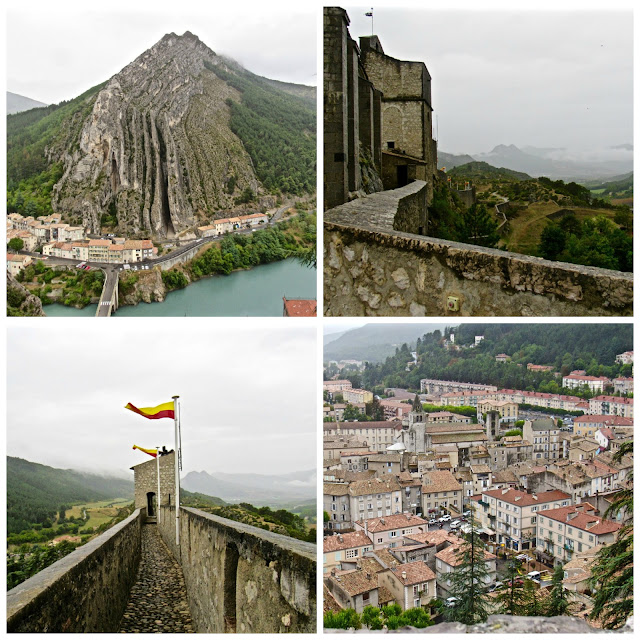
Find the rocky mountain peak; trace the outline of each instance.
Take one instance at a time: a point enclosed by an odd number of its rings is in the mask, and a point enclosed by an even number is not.
[[[106,214],[116,218],[118,232],[169,237],[222,209],[232,208],[236,194],[247,188],[258,195],[260,188],[251,160],[239,139],[230,130],[229,99],[240,100],[240,93],[214,72],[216,66],[233,74],[244,72],[239,65],[232,68],[195,35],[187,31],[181,36],[170,32],[111,78],[96,96],[91,113],[82,126],[77,146],[67,150],[62,159],[65,167],[63,178],[55,187],[52,202],[54,210],[70,214],[97,233]]]

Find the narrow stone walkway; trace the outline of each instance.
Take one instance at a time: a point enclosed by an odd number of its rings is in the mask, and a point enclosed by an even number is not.
[[[120,627],[120,633],[194,633],[187,598],[182,570],[159,535],[156,524],[145,524],[142,529],[142,555],[136,581],[131,590],[130,597]]]

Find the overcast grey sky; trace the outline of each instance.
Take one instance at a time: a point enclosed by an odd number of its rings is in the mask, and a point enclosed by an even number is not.
[[[189,29],[216,53],[228,55],[256,74],[275,79],[310,85],[317,85],[316,60],[317,7],[313,3],[205,2],[195,0],[156,0],[111,0],[107,3],[89,3],[78,0],[64,0],[55,3],[41,0],[10,0],[7,15],[7,90],[48,103],[74,98],[89,88],[108,79],[171,31],[180,35]]]
[[[633,16],[632,11],[508,11],[448,10],[459,3],[429,4],[436,10],[387,8],[374,4],[374,31],[379,37],[385,53],[398,59],[424,61],[432,77],[432,102],[438,121],[439,149],[450,153],[486,153],[499,144],[544,147],[566,147],[577,150],[599,149],[632,142]],[[345,6],[351,20],[350,34],[357,41],[361,35],[371,35],[371,19],[363,15],[369,8]],[[560,2],[542,4],[548,8],[593,7],[594,3]],[[625,7],[631,4],[615,1],[597,4],[602,8]],[[606,157],[617,158],[626,152],[612,152]],[[541,3],[525,3],[518,7],[538,7]],[[588,159],[589,153],[576,158]]]
[[[132,449],[133,444],[148,448],[164,445],[173,449],[174,425],[170,419],[149,420],[123,408],[129,402],[138,407],[154,406],[171,400],[172,395],[181,395],[184,472],[205,470],[210,471],[276,474],[316,468],[317,399],[316,362],[316,329],[269,323],[218,318],[197,323],[156,318],[144,323],[116,319],[101,323],[51,318],[44,324],[8,328],[7,367],[7,454],[55,467],[103,470],[121,474],[148,456]]]

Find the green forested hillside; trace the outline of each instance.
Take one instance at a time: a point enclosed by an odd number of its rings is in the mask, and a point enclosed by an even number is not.
[[[205,62],[205,67],[242,93],[242,102],[229,101],[232,113],[231,128],[243,143],[252,160],[258,176],[266,189],[274,193],[280,191],[297,195],[315,192],[316,184],[316,113],[307,100],[284,92],[263,79],[245,70],[238,68],[235,75],[216,66]]]
[[[563,375],[575,369],[584,369],[590,375],[613,377],[620,375],[631,375],[631,366],[615,364],[615,355],[633,349],[633,327],[629,324],[602,325],[584,324],[466,324],[444,332],[447,337],[452,330],[460,350],[445,349],[440,331],[423,336],[417,344],[418,364],[406,372],[406,363],[410,358],[408,345],[404,345],[382,364],[368,365],[361,374],[344,374],[356,385],[370,389],[380,386],[398,387],[418,389],[421,377],[490,384],[505,388],[557,393],[561,391],[561,381],[550,373],[530,372],[526,367],[527,363],[550,365]],[[506,363],[495,362],[495,356],[500,353],[510,355],[513,361]],[[470,348],[476,335],[485,335],[484,339],[477,348]]]
[[[494,167],[486,162],[476,161],[459,165],[447,172],[447,176],[469,180],[500,178],[509,178],[519,180],[527,180],[532,178],[527,174],[502,167],[498,168]]]
[[[117,498],[133,498],[133,481],[54,468],[13,457],[7,457],[7,533],[16,533],[29,528],[34,524],[48,525],[58,511],[61,505],[70,505],[77,502],[86,502]]]
[[[62,176],[62,163],[50,163],[47,158],[46,150],[58,145],[71,146],[76,144],[84,120],[91,111],[95,97],[104,84],[94,87],[72,100],[7,116],[7,211],[36,216],[51,214],[51,194],[53,186]]]

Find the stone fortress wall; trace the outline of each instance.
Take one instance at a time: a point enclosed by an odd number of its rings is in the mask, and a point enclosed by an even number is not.
[[[339,7],[324,7],[324,108],[325,112],[324,155],[325,188],[324,239],[324,307],[326,316],[443,316],[627,316],[633,314],[633,274],[550,261],[530,256],[428,237],[429,224],[427,208],[432,199],[437,176],[437,147],[432,135],[431,78],[424,63],[397,60],[385,54],[377,36],[360,37],[360,47],[349,37],[349,15]],[[475,202],[475,189],[458,192],[468,207]],[[374,185],[365,180],[374,168],[382,179]],[[366,153],[370,148],[375,159],[371,168]]]
[[[175,453],[160,457],[161,503],[157,527],[162,538],[182,568],[195,632],[221,633],[225,632],[260,633],[286,632],[309,633],[316,631],[316,600],[317,546],[190,508],[180,507],[180,547],[175,546],[175,505],[174,474]],[[7,596],[8,632],[117,632],[136,578],[141,556],[142,525],[147,521],[147,492],[157,493],[156,459],[135,466],[135,511],[130,517],[11,590]]]
[[[242,633],[292,632],[299,633],[311,633],[316,631],[316,545],[273,533],[248,525],[221,518],[195,509],[182,507],[180,514],[180,549],[175,545],[175,508],[162,507],[159,527],[160,535],[182,566],[195,632],[210,633],[236,632]]]
[[[540,258],[417,235],[405,232],[416,221],[416,216],[403,214],[398,204],[406,211],[420,211],[423,194],[421,184],[417,181],[399,189],[373,194],[324,213],[324,307],[326,316],[425,316],[597,316],[632,315],[633,275],[616,271],[544,260]],[[457,310],[449,307],[450,298],[455,298]]]
[[[144,514],[139,508],[131,516],[94,539],[9,591],[7,595],[7,632],[67,632],[78,633],[117,632],[128,600],[131,587],[135,581],[141,554],[141,530]]]

